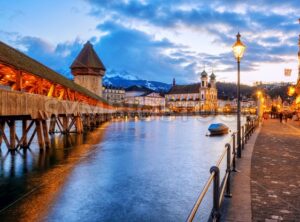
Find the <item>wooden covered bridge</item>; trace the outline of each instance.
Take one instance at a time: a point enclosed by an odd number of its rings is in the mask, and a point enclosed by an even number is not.
[[[105,71],[105,68],[89,43],[86,44],[82,51],[73,63],[75,72],[72,71],[78,81],[73,81],[66,78],[44,65],[0,41],[0,146],[5,143],[9,150],[15,150],[19,148],[28,148],[36,135],[41,149],[50,147],[50,143],[49,134],[57,132],[66,134],[74,132],[77,133],[82,133],[84,129],[88,129],[112,118],[115,113],[134,112],[146,110],[142,107],[113,106],[100,97],[102,86],[95,91],[92,89],[88,89],[89,77],[93,83],[96,79],[101,80],[98,84],[102,84],[102,77]],[[20,121],[22,127],[21,134],[16,132],[16,121]],[[83,57],[85,53],[87,58]]]

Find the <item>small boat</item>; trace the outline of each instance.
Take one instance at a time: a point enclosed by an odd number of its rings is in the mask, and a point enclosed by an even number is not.
[[[227,134],[229,130],[229,129],[225,124],[221,123],[214,123],[216,124],[211,124],[208,129],[210,131],[210,135],[212,136],[216,135],[220,135]]]

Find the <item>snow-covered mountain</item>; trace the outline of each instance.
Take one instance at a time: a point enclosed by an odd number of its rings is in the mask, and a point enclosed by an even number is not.
[[[112,69],[107,69],[105,75],[103,79],[103,84],[106,85],[111,85],[115,87],[118,87],[127,88],[134,85],[143,86],[155,91],[160,92],[166,92],[171,88],[171,84],[168,84],[156,81],[150,81],[141,79],[134,75],[126,71],[119,71]],[[73,79],[73,75],[71,73],[69,68],[65,69],[60,69],[56,70],[56,71],[64,76],[69,79]]]
[[[171,88],[171,84],[162,83],[162,82],[144,80],[139,78],[134,75],[130,74],[129,72],[125,71],[107,70],[105,75],[103,79],[103,84],[106,85],[113,85],[111,86],[126,88],[134,85],[143,86],[158,92],[165,92],[169,90]]]
[[[118,71],[114,69],[108,69],[105,74],[105,77],[109,78],[113,78],[118,77],[123,78],[129,80],[141,80],[138,77],[124,70],[122,71]]]

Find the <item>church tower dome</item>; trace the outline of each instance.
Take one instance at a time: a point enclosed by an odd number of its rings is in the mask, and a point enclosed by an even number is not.
[[[208,87],[208,75],[204,69],[203,72],[201,74],[201,87]]]
[[[211,87],[215,88],[216,86],[216,75],[212,72],[210,76],[210,81]]]

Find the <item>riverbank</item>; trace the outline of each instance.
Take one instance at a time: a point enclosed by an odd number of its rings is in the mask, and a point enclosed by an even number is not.
[[[238,188],[232,190],[233,198],[227,201],[227,210],[223,216],[223,221],[267,221],[271,222],[280,221],[297,221],[300,217],[300,174],[298,173],[300,169],[299,161],[300,157],[299,146],[300,148],[300,128],[297,122],[280,123],[279,120],[270,120],[264,121],[260,132],[253,147],[253,151],[251,159],[251,172],[245,172],[241,166],[240,171],[234,176],[233,185]],[[251,202],[251,217],[249,217],[249,209],[245,207],[244,199],[247,205]],[[247,156],[238,163],[249,161]],[[251,189],[249,193],[249,189],[243,190],[245,186]],[[249,149],[249,143],[245,149]],[[249,165],[247,170],[250,171]]]

